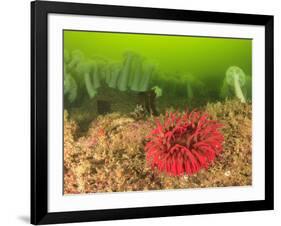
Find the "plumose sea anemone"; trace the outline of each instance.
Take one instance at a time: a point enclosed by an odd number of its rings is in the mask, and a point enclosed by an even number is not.
[[[148,141],[145,146],[146,156],[146,160],[151,166],[156,168],[161,172],[163,172],[173,176],[190,175],[197,173],[201,168],[207,168],[212,163],[216,156],[220,154],[223,148],[222,145],[224,138],[220,130],[223,125],[214,120],[209,119],[208,115],[197,111],[187,112],[183,113],[175,112],[166,113],[163,122],[158,119],[155,120],[156,128],[153,129],[147,137]]]

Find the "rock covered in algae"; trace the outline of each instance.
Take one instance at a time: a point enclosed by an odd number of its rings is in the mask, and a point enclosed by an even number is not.
[[[76,164],[72,165],[72,170],[75,174],[78,191],[81,193],[98,192],[121,191],[145,190],[154,188],[154,183],[148,175],[153,174],[146,165],[145,160],[145,154],[143,150],[145,136],[152,127],[152,123],[139,120],[137,121],[131,117],[123,116],[117,113],[113,113],[104,116],[100,116],[92,123],[87,135],[77,140],[75,148],[76,148],[75,154],[79,153],[79,160]],[[79,179],[83,176],[83,180]]]
[[[240,185],[251,185],[252,176],[252,107],[250,104],[242,103],[238,100],[229,100],[222,103],[219,102],[215,104],[208,104],[206,108],[207,112],[215,119],[219,119],[224,125],[223,131],[225,139],[224,152],[217,166],[214,166],[213,171],[216,171],[217,180],[219,184],[219,180],[225,184],[229,186]],[[223,171],[218,168],[222,167]]]
[[[79,193],[77,186],[76,175],[73,169],[75,169],[76,163],[78,161],[77,157],[80,156],[75,152],[77,151],[76,147],[76,143],[74,135],[77,130],[77,125],[74,121],[69,119],[68,111],[64,111],[64,192],[67,193]]]
[[[76,140],[73,134],[74,129],[65,130],[65,156],[65,166],[67,169],[65,172],[65,193],[92,193],[99,192],[151,190],[185,188],[212,187],[237,186],[251,185],[252,177],[251,138],[252,112],[250,103],[242,103],[237,100],[226,100],[228,101],[208,104],[205,109],[213,119],[220,121],[224,126],[222,131],[225,138],[224,149],[219,158],[212,164],[208,170],[204,169],[192,176],[184,176],[174,177],[166,175],[150,168],[147,164],[145,158],[144,146],[146,142],[146,137],[149,132],[153,128],[154,124],[152,119],[136,119],[128,115],[116,113],[100,116],[93,121],[86,135]],[[70,121],[67,121],[67,128],[74,128]]]

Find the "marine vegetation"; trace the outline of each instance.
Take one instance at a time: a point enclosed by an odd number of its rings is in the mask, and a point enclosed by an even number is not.
[[[155,65],[136,53],[131,51],[128,51],[123,54],[123,60],[116,62],[109,59],[104,59],[98,56],[92,57],[86,57],[80,50],[74,50],[69,54],[67,50],[65,50],[64,57],[64,91],[65,99],[71,103],[75,101],[79,97],[85,96],[85,91],[90,99],[94,98],[97,94],[99,89],[102,85],[106,85],[111,88],[121,91],[145,92],[151,89],[150,81],[155,71]],[[158,96],[161,96],[161,91],[159,87],[154,86],[155,91]]]
[[[146,158],[152,168],[156,167],[161,172],[176,176],[180,176],[184,174],[191,175],[197,173],[200,169],[209,167],[210,163],[214,160],[216,156],[220,154],[223,148],[222,145],[224,138],[219,129],[223,126],[215,120],[209,120],[208,115],[200,112],[194,111],[190,113],[186,111],[185,113],[181,114],[178,112],[167,112],[162,123],[157,118],[155,122],[156,126],[147,137],[150,141],[146,143],[145,149],[146,153]]]
[[[68,51],[64,51],[64,92],[65,100],[70,102],[71,103],[75,101],[77,97],[78,93],[78,83],[76,78],[75,75],[77,75],[76,68],[79,63],[82,59],[83,58],[82,54],[79,50],[75,50],[77,51],[73,51],[70,55]]]
[[[103,58],[98,56],[86,56],[82,51],[78,50],[69,51],[65,50],[64,55],[64,92],[66,109],[76,107],[87,106],[91,100],[98,101],[104,93],[112,89],[116,95],[121,95],[121,93],[128,95],[136,95],[140,97],[140,103],[148,114],[159,115],[159,108],[158,104],[163,105],[163,100],[155,101],[161,97],[174,99],[175,96],[182,96],[178,101],[184,99],[190,106],[197,102],[198,97],[204,95],[205,87],[198,77],[188,73],[183,77],[179,71],[167,79],[159,69],[157,62],[151,59],[147,59],[140,54],[132,51],[126,51],[121,56],[121,60],[118,61],[107,58]]]
[[[155,75],[153,82],[157,86],[161,87],[162,92],[161,93],[164,98],[172,99],[172,100],[176,98],[179,99],[190,106],[195,104],[202,100],[207,94],[207,88],[205,83],[201,81],[201,79],[197,76],[187,72],[177,72],[171,73],[160,71],[158,71]]]
[[[231,66],[226,70],[226,74],[221,91],[221,97],[223,98],[230,97],[233,95],[237,98],[243,103],[245,103],[246,102],[247,90],[249,90],[249,87],[251,87],[251,78],[250,76],[246,76],[245,72],[239,67],[237,66]],[[249,99],[251,96],[251,90],[249,94],[248,93]]]
[[[204,84],[204,83],[194,76],[190,74],[189,74],[185,76],[185,80],[183,84],[186,84],[186,95],[188,103],[189,103],[194,100],[195,97],[199,95],[202,96],[202,95],[206,88]]]

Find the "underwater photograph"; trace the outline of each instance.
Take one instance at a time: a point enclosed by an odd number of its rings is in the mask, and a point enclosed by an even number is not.
[[[63,34],[64,124],[64,168],[63,172],[64,184],[63,191],[65,195],[71,194],[141,191],[241,186],[252,186],[252,39],[153,34],[146,34],[92,31],[64,30]]]

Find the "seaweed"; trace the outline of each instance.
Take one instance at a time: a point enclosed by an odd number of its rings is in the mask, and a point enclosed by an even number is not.
[[[117,84],[117,88],[121,91],[126,91],[128,87],[130,73],[134,56],[134,54],[130,52],[128,52],[124,54],[125,58],[123,66],[121,72],[120,72]]]
[[[120,62],[114,62],[97,56],[90,58],[85,57],[81,51],[77,50],[72,51],[71,54],[65,49],[64,58],[64,73],[66,89],[65,95],[69,96],[66,99],[73,103],[78,96],[82,96],[85,91],[90,99],[94,98],[98,93],[98,89],[102,84],[106,84],[109,87],[123,92],[125,91],[144,92],[150,90],[150,79],[154,71],[155,66],[147,61],[143,63],[143,59],[139,54],[129,51],[124,54],[123,64]],[[75,87],[75,91],[72,92],[68,89],[71,87]],[[80,81],[84,81],[82,85]]]
[[[65,73],[64,80],[64,94],[69,102],[74,102],[77,96],[77,88],[78,90],[76,82],[73,77],[69,73]]]

